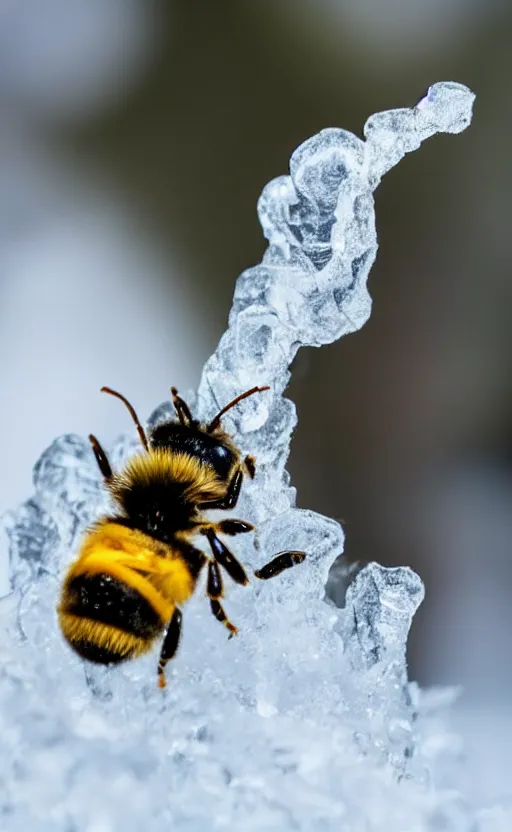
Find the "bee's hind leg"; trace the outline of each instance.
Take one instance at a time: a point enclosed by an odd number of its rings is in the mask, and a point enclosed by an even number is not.
[[[158,685],[162,688],[166,687],[165,670],[166,664],[175,657],[178,649],[181,634],[182,614],[180,610],[176,608],[170,621],[165,635],[160,654],[158,665]]]

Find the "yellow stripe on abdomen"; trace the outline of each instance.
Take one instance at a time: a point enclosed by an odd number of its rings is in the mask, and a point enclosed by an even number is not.
[[[108,624],[68,613],[59,610],[59,621],[63,635],[75,650],[86,658],[91,658],[86,654],[92,644],[110,654],[109,661],[121,661],[139,656],[151,649],[154,638],[146,639]]]

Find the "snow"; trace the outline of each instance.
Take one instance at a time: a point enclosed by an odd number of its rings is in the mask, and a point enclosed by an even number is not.
[[[257,457],[257,478],[245,484],[235,515],[255,523],[258,533],[236,538],[236,553],[251,571],[285,548],[306,550],[307,561],[270,581],[228,586],[226,608],[241,634],[228,642],[200,590],[184,610],[183,639],[164,692],[156,686],[156,653],[113,669],[84,664],[62,641],[54,613],[64,567],[74,556],[82,532],[108,505],[87,439],[70,435],[56,439],[34,467],[34,496],[3,520],[10,540],[12,594],[0,602],[0,737],[0,807],[2,831],[103,832],[118,830],[310,830],[321,832],[496,832],[512,828],[510,807],[474,807],[467,795],[459,741],[446,725],[444,713],[456,695],[451,691],[421,691],[407,679],[406,644],[410,624],[424,593],[422,580],[409,568],[386,569],[373,562],[357,574],[347,591],[343,610],[324,600],[329,567],[343,550],[343,532],[337,522],[295,506],[295,492],[285,468],[296,417],[294,404],[283,396],[292,359],[300,345],[321,346],[363,326],[372,308],[365,282],[378,250],[372,194],[383,174],[427,138],[439,132],[460,132],[469,124],[474,96],[467,88],[454,83],[434,85],[416,108],[376,114],[367,121],[364,141],[343,130],[327,129],[305,142],[292,155],[289,175],[266,186],[259,202],[260,221],[269,244],[262,263],[244,272],[237,281],[228,329],[205,366],[198,393],[186,397],[199,417],[209,419],[231,398],[257,383],[272,389],[249,398],[227,414],[224,423],[244,451]],[[138,448],[135,436],[123,436],[108,450],[117,468]],[[147,420],[150,427],[173,414],[167,401]]]

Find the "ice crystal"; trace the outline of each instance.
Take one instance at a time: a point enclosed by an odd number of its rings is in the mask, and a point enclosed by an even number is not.
[[[3,747],[0,763],[2,829],[94,832],[173,829],[194,832],[212,829],[378,832],[496,832],[509,818],[505,809],[476,814],[456,791],[447,789],[450,761],[436,704],[407,680],[405,649],[410,622],[423,595],[422,581],[408,568],[386,569],[373,563],[360,572],[348,590],[343,610],[325,601],[325,586],[330,566],[343,549],[343,533],[337,522],[297,507],[285,467],[296,418],[294,404],[284,397],[291,361],[301,345],[321,346],[363,326],[372,305],[365,285],[377,250],[373,192],[385,172],[436,132],[460,132],[469,124],[474,96],[466,87],[450,83],[434,85],[415,108],[378,113],[367,121],[364,141],[341,129],[327,129],[302,144],[292,155],[289,174],[267,184],[259,201],[259,218],[269,245],[262,262],[238,277],[227,331],[205,366],[199,389],[189,402],[200,417],[208,418],[233,397],[254,384],[269,385],[270,391],[248,399],[226,416],[225,424],[244,452],[257,456],[257,478],[245,484],[236,514],[257,524],[256,539],[237,539],[237,555],[254,568],[284,548],[303,549],[309,554],[305,563],[269,582],[252,582],[248,588],[229,586],[226,604],[242,634],[228,642],[199,591],[185,609],[183,641],[164,693],[155,685],[155,655],[112,669],[83,664],[62,642],[54,613],[62,570],[75,553],[81,533],[108,505],[88,442],[77,436],[60,437],[45,451],[34,470],[35,495],[4,521],[9,536],[13,595],[1,602],[0,725]],[[108,451],[117,468],[138,448],[134,438],[123,437]],[[173,414],[167,401],[147,421],[152,427]]]

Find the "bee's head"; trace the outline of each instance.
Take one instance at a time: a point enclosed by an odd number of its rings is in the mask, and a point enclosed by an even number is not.
[[[228,435],[219,428],[214,436],[206,431],[205,426],[197,425],[184,425],[174,422],[168,422],[157,426],[153,431],[150,437],[150,445],[153,450],[163,452],[174,455],[179,454],[185,454],[202,466],[210,468],[220,480],[227,481],[239,455]]]

